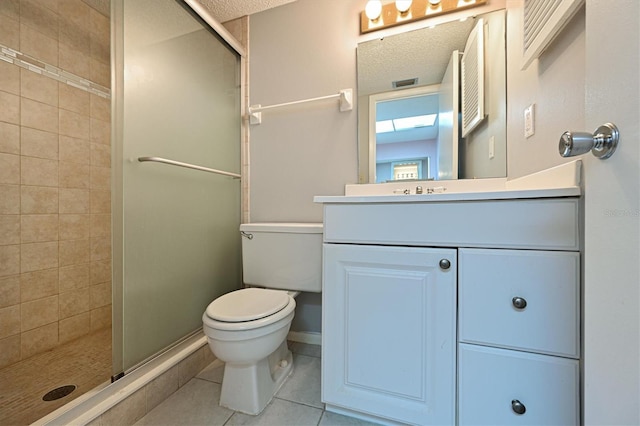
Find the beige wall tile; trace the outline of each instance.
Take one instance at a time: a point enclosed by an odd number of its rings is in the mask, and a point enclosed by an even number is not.
[[[90,7],[81,0],[58,0],[58,14],[78,26],[89,30],[90,20]]]
[[[19,125],[2,122],[0,122],[0,152],[8,153],[13,154],[20,154],[20,129]]]
[[[90,269],[89,264],[83,264],[75,265],[59,268],[59,288],[61,293],[72,290],[89,287],[90,283]]]
[[[60,267],[88,263],[91,259],[90,244],[90,240],[86,239],[80,240],[59,241],[60,253]]]
[[[90,94],[90,116],[93,118],[110,123],[111,117],[111,102],[110,100],[94,94]]]
[[[110,123],[106,121],[99,120],[91,117],[90,124],[91,142],[106,145],[110,145]]]
[[[91,330],[95,331],[112,326],[112,305],[106,306],[91,310]]]
[[[35,30],[53,39],[58,40],[58,17],[57,13],[44,5],[43,2],[34,0],[21,0],[20,5],[20,19],[21,23],[26,25]]]
[[[59,36],[60,43],[68,46],[83,55],[90,57],[91,52],[90,45],[90,34],[88,28],[82,27],[71,21],[65,16],[61,16],[60,19],[60,38]]]
[[[143,387],[121,402],[106,412],[101,417],[101,424],[106,425],[132,425],[142,418],[147,413],[146,406],[146,387]]]
[[[0,121],[9,123],[14,124],[20,124],[20,100],[19,96],[6,92],[0,90],[0,105],[2,105],[2,108],[0,108]]]
[[[20,215],[0,215],[0,245],[11,245],[20,243]]]
[[[82,164],[90,164],[91,156],[91,150],[90,143],[88,140],[69,137],[60,134],[59,139],[60,152],[59,157],[60,161],[64,161]]]
[[[179,389],[179,380],[178,367],[174,366],[164,373],[149,383],[146,387],[147,388],[146,393],[147,410],[150,411],[166,399],[176,391]]]
[[[58,161],[54,160],[22,156],[21,159],[21,183],[24,185],[43,186],[58,187]]]
[[[111,214],[91,214],[91,238],[100,237],[107,237],[111,235]]]
[[[3,338],[20,333],[21,309],[20,305],[14,305],[4,308],[0,309],[0,338]]]
[[[89,214],[61,214],[59,217],[59,240],[67,240],[88,239],[91,235],[91,219]]]
[[[104,237],[91,238],[91,261],[107,260],[111,258],[111,240],[110,236]]]
[[[0,61],[0,91],[3,91],[18,95],[20,94],[20,67],[10,63],[4,61]]]
[[[110,190],[106,190],[92,189],[90,195],[90,209],[91,213],[111,213],[111,194]]]
[[[106,42],[102,39],[91,34],[90,43],[91,59],[106,64],[110,64],[110,44],[108,40]]]
[[[22,303],[21,308],[21,330],[22,332],[34,329],[58,321],[58,295],[48,297],[44,298]]]
[[[21,297],[21,301],[25,302],[43,298],[45,297],[57,295],[59,286],[58,283],[58,268],[51,269],[21,274],[20,279]]]
[[[59,83],[59,107],[67,110],[86,115],[88,110],[90,112],[90,96],[89,92],[79,89],[64,83]]]
[[[90,80],[96,83],[105,87],[110,87],[110,78],[111,80],[110,71],[110,65],[106,64],[95,59],[90,59]]]
[[[178,365],[179,371],[179,382],[180,386],[182,386],[195,376],[205,367],[204,362],[204,355],[202,351],[198,350],[190,355],[185,359],[181,361]]]
[[[0,15],[5,15],[14,19],[18,20],[20,16],[20,0],[4,0],[0,2]]]
[[[27,98],[53,106],[58,106],[58,81],[51,78],[25,69],[21,69],[21,91],[20,93],[23,98]]]
[[[58,195],[59,191],[58,188],[37,186],[22,186],[21,188],[20,207],[21,205],[20,211],[24,214],[35,214],[58,213]]]
[[[99,284],[90,286],[91,304],[91,309],[94,309],[105,306],[110,305],[111,303],[112,292],[111,291],[112,287],[110,282],[107,282]]]
[[[24,359],[53,348],[58,344],[58,321],[26,332],[21,334],[21,358]]]
[[[111,270],[111,260],[106,260],[102,261],[95,261],[91,262],[90,267],[90,284],[97,284],[107,282],[111,283],[111,277],[112,279]]]
[[[104,167],[99,167],[91,166],[91,189],[110,189],[111,185],[110,176],[111,178],[111,172],[110,168]]]
[[[0,43],[12,49],[16,50],[20,50],[20,25],[17,17],[14,19],[4,14],[0,14]],[[3,0],[0,4],[4,4]]]
[[[20,184],[20,156],[13,154],[0,153],[0,184]]]
[[[111,164],[111,149],[109,145],[105,145],[100,143],[91,143],[91,165],[101,167],[105,167],[110,168]]]
[[[92,40],[99,40],[102,44],[109,45],[110,41],[110,19],[106,16],[93,9],[90,12],[90,26],[91,36]],[[107,62],[108,62],[110,58],[107,58]]]
[[[0,214],[20,214],[20,185],[4,185],[0,184]]]
[[[90,119],[88,115],[79,114],[75,112],[62,109],[59,110],[60,124],[60,134],[63,135],[83,139],[89,139],[90,135]]]
[[[21,154],[25,156],[51,159],[58,160],[58,134],[25,127],[21,128]]]
[[[20,269],[22,273],[54,268],[58,267],[58,242],[42,242],[38,243],[21,244],[20,248],[21,250],[20,261]]]
[[[84,54],[77,49],[64,43],[60,43],[59,48],[59,67],[69,72],[89,80],[91,76],[91,69],[90,54]]]
[[[40,32],[33,29],[25,24],[20,24],[20,51],[27,55],[54,66],[58,66],[58,41],[55,39],[47,36]]]
[[[0,339],[0,368],[16,363],[20,360],[20,336],[19,334],[11,336],[4,339]]]
[[[3,277],[20,274],[20,252],[21,248],[20,245],[9,245],[7,246],[0,246],[0,277]]]
[[[81,213],[79,214],[89,213],[90,209],[90,191],[85,189],[63,188],[59,188],[59,213],[64,214]]]
[[[82,313],[90,311],[90,288],[85,288],[77,289],[62,293],[60,293],[59,300],[60,319],[68,318]]]
[[[58,214],[51,214],[49,215],[21,215],[21,243],[27,243],[53,241],[58,241]]]
[[[69,342],[90,333],[90,312],[86,312],[81,314],[61,320],[59,323],[59,339],[60,343],[64,343]]]
[[[59,108],[29,99],[22,98],[20,112],[21,110],[20,122],[22,126],[29,127],[54,133],[58,133],[58,109]]]
[[[59,186],[62,188],[84,188],[88,189],[90,184],[90,166],[82,164],[61,161],[59,164]]]
[[[0,308],[16,305],[20,303],[20,277],[21,276],[17,275],[1,278],[0,279]]]

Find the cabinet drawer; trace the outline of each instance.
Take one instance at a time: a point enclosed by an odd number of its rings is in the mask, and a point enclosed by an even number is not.
[[[579,253],[517,250],[461,249],[459,253],[459,338],[461,342],[486,344],[496,346],[578,358],[580,353],[579,324],[580,313],[579,274]]]
[[[459,344],[459,396],[458,411],[459,425],[578,425],[580,417],[579,396],[579,364],[577,360],[465,344]],[[524,414],[518,414],[515,410],[518,402],[524,407]]]

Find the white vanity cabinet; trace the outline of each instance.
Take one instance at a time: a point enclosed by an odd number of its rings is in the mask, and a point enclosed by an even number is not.
[[[455,422],[456,326],[456,249],[334,244],[325,244],[323,252],[324,259],[322,385],[324,402],[333,406],[334,411],[350,410],[403,423],[441,425]]]
[[[578,197],[454,200],[412,196],[386,202],[382,196],[368,203],[366,197],[319,197],[324,206],[322,369],[322,396],[328,410],[391,424],[527,425],[580,424],[580,233],[579,220],[580,202]],[[440,262],[445,258],[451,266],[444,270]]]

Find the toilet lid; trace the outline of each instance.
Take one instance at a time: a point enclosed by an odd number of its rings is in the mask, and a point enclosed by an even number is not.
[[[255,320],[269,316],[283,309],[289,302],[289,296],[285,291],[253,288],[246,288],[228,293],[216,299],[210,303],[206,310],[207,316],[215,320],[226,322],[241,322]]]

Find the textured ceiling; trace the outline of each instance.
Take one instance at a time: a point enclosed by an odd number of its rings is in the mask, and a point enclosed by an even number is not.
[[[358,82],[358,95],[360,96],[392,90],[392,82],[418,77],[418,86],[434,84],[440,84],[453,50],[463,51],[469,34],[476,22],[476,19],[468,19],[462,22],[458,21],[449,22],[432,28],[425,28],[359,44],[357,50]]]
[[[247,15],[249,15],[295,1],[296,0],[198,0],[212,15],[217,21],[222,23],[231,20]]]

